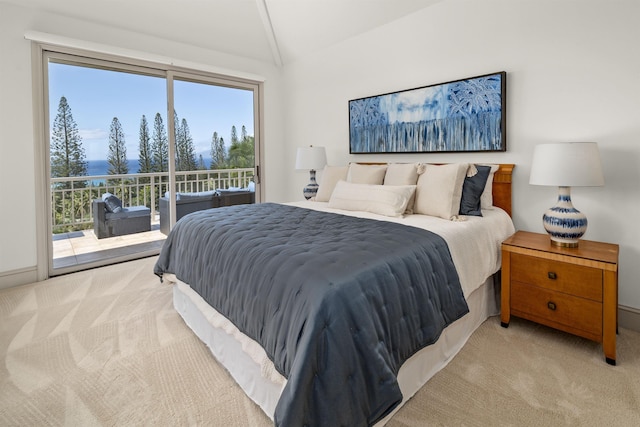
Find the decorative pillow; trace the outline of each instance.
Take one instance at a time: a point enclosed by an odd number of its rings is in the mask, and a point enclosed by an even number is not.
[[[384,179],[384,185],[416,185],[418,178],[418,169],[417,171],[418,164],[414,163],[392,163],[388,165]],[[415,192],[407,204],[406,214],[412,214],[414,210]]]
[[[424,172],[419,176],[416,189],[414,212],[419,214],[423,214],[440,217],[449,220],[455,219],[459,213],[463,182],[469,165],[466,163],[452,163],[454,164],[436,165],[427,164]]]
[[[326,165],[321,175],[318,190],[314,201],[323,202],[328,202],[338,181],[347,179],[348,166],[330,166]]]
[[[485,186],[485,188],[481,197],[481,209],[490,209],[493,205],[492,189],[493,179],[495,173],[499,168],[499,164],[484,164],[484,166],[490,166],[491,170]]]
[[[354,163],[350,163],[347,177],[347,181],[352,183],[376,185],[382,185],[385,178],[385,174],[387,169],[387,165],[363,165]]]
[[[164,197],[168,199],[172,198],[171,197],[171,195],[170,191],[166,191],[164,194]],[[181,194],[182,193],[178,192],[176,194],[176,201],[180,200],[181,198]]]
[[[102,196],[102,200],[104,201],[106,210],[111,213],[117,213],[122,211],[122,204],[121,200],[117,198],[117,197],[110,193],[104,193]]]
[[[384,185],[416,185],[418,178],[417,163],[392,163],[387,165],[386,173],[384,179]]]
[[[460,206],[460,214],[463,215],[482,216],[481,209],[481,196],[484,191],[487,180],[491,170],[490,166],[475,165],[474,167],[470,166],[468,170],[474,170],[473,176],[469,176],[469,172],[466,177],[465,177],[462,190],[462,194]]]
[[[377,185],[357,184],[344,181],[339,181],[336,185],[329,203],[329,207],[353,211],[364,211],[392,217],[399,217],[404,213],[408,202],[415,190],[415,185],[396,186],[386,185]]]

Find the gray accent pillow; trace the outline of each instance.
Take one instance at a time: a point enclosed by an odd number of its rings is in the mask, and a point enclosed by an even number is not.
[[[464,181],[460,206],[460,215],[482,216],[481,207],[481,198],[488,178],[492,168],[489,166],[475,165],[477,172],[473,177],[466,176]]]
[[[106,210],[111,213],[117,213],[122,211],[122,204],[121,200],[114,195],[110,193],[106,193],[101,197],[105,204]]]

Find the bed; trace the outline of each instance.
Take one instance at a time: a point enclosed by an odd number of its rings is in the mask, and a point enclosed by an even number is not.
[[[200,212],[184,217],[170,233],[154,271],[173,286],[174,306],[189,326],[248,395],[278,425],[384,425],[410,397],[453,358],[474,331],[489,316],[498,314],[496,276],[500,266],[500,243],[514,232],[511,215],[511,176],[513,165],[495,165],[482,195],[490,194],[491,206],[483,206],[482,214],[448,218],[418,213],[408,215],[409,193],[393,182],[395,200],[406,200],[399,215],[391,215],[377,203],[371,208],[353,209],[353,201],[371,189],[384,190],[384,184],[346,184],[339,178],[329,200],[237,207]],[[370,164],[347,168],[346,182],[371,177]],[[424,191],[410,194],[415,208],[427,196]],[[383,174],[390,178],[392,166],[387,165]],[[234,250],[239,241],[252,242]],[[244,288],[260,282],[256,289]],[[340,203],[338,193],[345,197]]]

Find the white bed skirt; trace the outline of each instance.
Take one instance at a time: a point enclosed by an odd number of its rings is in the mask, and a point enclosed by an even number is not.
[[[210,306],[194,291],[186,284],[176,280],[172,274],[167,281],[176,283],[173,289],[174,307],[190,328],[208,347],[214,356],[228,371],[244,391],[272,420],[279,397],[286,383],[286,379],[278,373],[260,345],[242,333],[229,321]],[[491,276],[484,284],[473,292],[467,299],[470,312],[462,318],[446,328],[436,343],[421,350],[405,362],[399,371],[398,380],[403,396],[403,401],[394,411],[375,426],[383,426],[403,404],[415,394],[432,376],[445,367],[461,349],[472,334],[488,317],[499,313],[498,298]]]

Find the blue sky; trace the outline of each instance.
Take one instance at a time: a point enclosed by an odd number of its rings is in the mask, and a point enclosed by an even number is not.
[[[166,112],[166,80],[162,78],[54,63],[49,63],[49,84],[50,122],[52,126],[57,113],[60,97],[65,96],[81,135],[87,160],[107,159],[110,126],[114,117],[118,118],[124,130],[128,159],[137,159],[139,150],[139,132],[142,115],[146,116],[151,134],[155,116],[159,111],[168,132]],[[244,124],[249,135],[254,135],[253,122],[253,95],[252,91],[175,80],[174,88],[175,108],[180,120],[187,120],[197,153],[208,159],[213,132],[224,138],[227,149],[229,148],[231,127],[235,124],[239,137]]]

